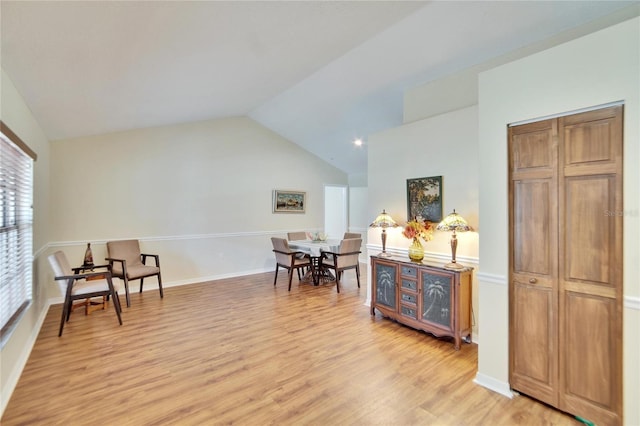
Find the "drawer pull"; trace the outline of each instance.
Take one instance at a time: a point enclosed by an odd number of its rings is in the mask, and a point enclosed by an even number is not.
[[[412,267],[403,266],[401,269],[401,274],[405,276],[416,277],[417,277],[417,269]]]
[[[408,302],[412,303],[416,303],[416,299],[415,296],[402,293],[401,296],[402,300]]]
[[[537,280],[536,278],[530,278],[529,281],[529,283],[534,284],[538,281]]]

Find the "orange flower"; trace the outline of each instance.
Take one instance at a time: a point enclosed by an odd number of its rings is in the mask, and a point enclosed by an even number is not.
[[[427,221],[422,221],[415,219],[410,221],[406,224],[402,233],[406,238],[410,239],[417,238],[421,238],[426,241],[432,240],[433,234],[433,224]]]

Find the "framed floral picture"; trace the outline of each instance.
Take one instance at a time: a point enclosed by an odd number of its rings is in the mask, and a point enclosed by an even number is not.
[[[306,192],[282,190],[273,190],[273,213],[305,213],[306,199]]]
[[[443,208],[442,195],[442,176],[407,179],[407,221],[411,220],[417,216],[421,216],[426,221],[439,223],[442,219],[442,212]]]

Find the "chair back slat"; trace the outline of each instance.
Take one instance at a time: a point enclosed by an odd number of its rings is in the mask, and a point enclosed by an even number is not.
[[[306,240],[307,238],[306,232],[288,232],[287,235],[287,239],[290,241],[302,240]]]
[[[356,265],[358,262],[358,253],[360,250],[362,239],[345,239],[341,241],[338,254],[344,253],[344,255],[337,256],[337,267],[342,268]],[[347,253],[355,253],[351,254],[346,255]]]
[[[360,233],[354,233],[346,232],[343,237],[343,239],[361,239],[362,237]]]
[[[55,277],[68,276],[73,275],[72,269],[64,252],[60,251],[56,251],[56,252],[48,256],[48,260],[54,272]]]
[[[107,247],[108,257],[113,258],[126,260],[128,267],[133,266],[142,265],[140,248],[138,240],[122,240],[118,241],[113,241],[107,242]]]
[[[287,240],[283,238],[273,237],[271,239],[276,259],[277,263],[284,265],[291,265],[291,255],[286,253],[291,253]]]
[[[55,277],[68,276],[74,275],[67,258],[64,252],[60,251],[56,251],[56,252],[48,256],[48,260],[50,265],[54,272]],[[60,291],[63,296],[66,294],[67,284],[67,280],[56,280]]]

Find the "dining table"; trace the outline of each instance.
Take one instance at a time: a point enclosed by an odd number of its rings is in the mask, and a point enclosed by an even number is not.
[[[328,239],[326,240],[297,240],[287,241],[290,249],[304,253],[309,256],[311,265],[310,269],[305,275],[304,280],[312,280],[316,287],[321,281],[326,282],[335,281],[335,276],[327,269],[322,267],[321,260],[324,252],[338,252],[341,241],[337,239]]]

